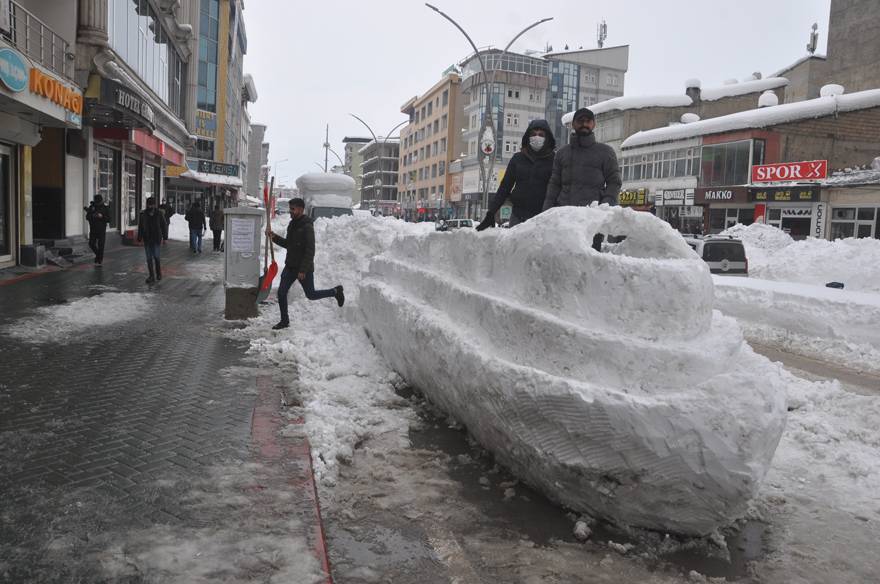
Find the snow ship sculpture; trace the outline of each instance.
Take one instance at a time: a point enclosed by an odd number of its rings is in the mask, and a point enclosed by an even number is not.
[[[361,286],[359,302],[371,340],[396,371],[464,425],[474,437],[515,474],[562,505],[622,524],[686,534],[704,534],[742,514],[769,466],[785,424],[785,388],[778,367],[752,351],[744,341],[737,323],[713,310],[713,283],[707,267],[668,224],[650,215],[619,207],[556,208],[512,229],[401,236],[386,253],[375,257]],[[599,253],[591,248],[595,233],[627,236]]]

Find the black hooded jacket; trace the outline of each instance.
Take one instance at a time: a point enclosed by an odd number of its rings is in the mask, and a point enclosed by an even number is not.
[[[514,154],[510,161],[497,191],[490,201],[488,211],[494,216],[505,202],[509,198],[513,206],[512,214],[521,221],[525,221],[541,213],[553,167],[556,143],[550,127],[546,120],[539,119],[531,122],[523,136],[521,151]],[[534,129],[543,129],[547,135],[542,150],[536,153],[528,145],[530,132]]]

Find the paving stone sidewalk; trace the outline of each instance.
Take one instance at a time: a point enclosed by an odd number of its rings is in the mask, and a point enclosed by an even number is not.
[[[307,444],[303,436],[281,437],[280,397],[285,371],[262,371],[245,358],[246,345],[223,336],[223,287],[215,276],[222,273],[222,255],[207,253],[192,257],[185,243],[171,242],[163,250],[164,280],[157,286],[147,287],[142,248],[120,248],[107,255],[102,269],[87,264],[0,281],[0,582],[329,582],[328,569]],[[127,321],[100,326],[58,340],[39,308],[110,293],[145,293],[147,307]],[[37,343],[9,336],[9,327],[28,323],[50,329]]]

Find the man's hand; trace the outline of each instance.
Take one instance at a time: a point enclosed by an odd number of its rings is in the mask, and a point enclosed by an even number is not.
[[[494,214],[490,212],[487,212],[486,216],[480,224],[476,227],[476,231],[482,231],[490,227],[495,227]]]
[[[303,272],[299,272],[297,277],[300,282],[303,282],[306,276],[307,275]]]

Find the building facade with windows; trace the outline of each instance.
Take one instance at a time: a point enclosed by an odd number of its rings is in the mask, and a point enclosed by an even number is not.
[[[807,237],[876,236],[876,215],[880,202],[876,188],[868,188],[862,183],[845,184],[843,179],[823,179],[795,182],[760,182],[752,176],[753,165],[823,161],[832,169],[858,168],[873,163],[877,153],[875,137],[880,129],[880,89],[843,94],[794,103],[769,106],[705,120],[639,132],[622,143],[624,190],[649,189],[657,204],[658,214],[683,231],[691,231],[696,221],[705,233],[717,233],[737,223],[764,222],[786,230],[797,240]],[[687,175],[670,178],[668,173]],[[680,196],[674,191],[685,190]]]
[[[262,146],[265,136],[267,126],[262,124],[251,124],[250,128],[248,148],[248,157],[245,190],[247,196],[261,198],[263,187],[261,170],[263,165],[268,164],[268,158],[264,159],[262,153]]]
[[[344,150],[344,162],[343,173],[355,180],[356,186],[353,204],[357,206],[360,202],[360,198],[362,189],[363,162],[363,158],[360,151],[365,144],[372,140],[368,137],[347,136],[343,138]]]
[[[400,144],[399,138],[378,136],[378,141],[372,140],[361,147],[360,154],[363,158],[362,172],[361,208],[373,210],[383,215],[390,216],[399,216],[400,212],[397,189]]]
[[[449,163],[455,158],[461,143],[461,133],[457,122],[462,118],[461,95],[461,77],[455,72],[447,72],[439,82],[421,96],[414,97],[401,106],[401,112],[409,117],[409,123],[401,130],[398,189],[402,216],[408,220],[416,220],[451,216]]]

